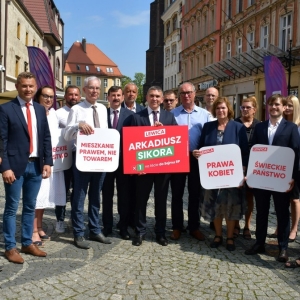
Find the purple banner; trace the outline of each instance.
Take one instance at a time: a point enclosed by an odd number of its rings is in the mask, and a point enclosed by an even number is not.
[[[46,85],[53,87],[54,91],[54,99],[53,108],[56,109],[56,89],[55,81],[50,63],[49,59],[45,53],[42,49],[36,47],[28,46],[29,62],[30,72],[34,74],[36,77],[37,83],[37,87],[39,88]]]

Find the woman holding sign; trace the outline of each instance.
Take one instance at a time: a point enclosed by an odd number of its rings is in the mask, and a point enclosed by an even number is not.
[[[250,98],[243,99],[240,108],[241,112],[241,116],[235,119],[235,121],[240,123],[244,125],[246,130],[248,140],[249,148],[250,150],[252,143],[252,139],[254,128],[260,121],[254,118],[258,106],[257,101],[255,97],[248,97]],[[250,241],[251,237],[250,227],[254,204],[253,197],[253,193],[251,189],[246,186],[246,190],[247,210],[245,216],[245,226],[243,230],[243,237]],[[234,234],[234,238],[238,237],[240,230],[239,220],[235,225]]]
[[[205,190],[204,202],[200,204],[201,215],[207,220],[214,222],[215,230],[216,234],[214,239],[210,246],[213,248],[217,248],[223,243],[222,230],[222,224],[223,218],[225,218],[227,227],[227,232],[226,249],[230,251],[235,251],[234,236],[234,229],[236,221],[241,219],[245,212],[245,198],[243,195],[243,188],[237,188]],[[218,97],[214,102],[212,111],[213,115],[218,120],[210,122],[204,124],[203,130],[201,135],[199,148],[206,146],[211,146],[231,144],[235,144],[239,146],[241,150],[243,167],[245,171],[248,161],[249,151],[247,136],[245,128],[243,125],[232,120],[234,113],[231,105],[229,101],[226,97]],[[194,150],[193,155],[198,159],[200,155],[200,150]]]
[[[37,197],[34,224],[32,240],[33,240],[33,243],[39,246],[43,246],[43,242],[51,239],[44,231],[42,227],[42,222],[44,211],[44,209],[49,207],[53,208],[57,205],[65,205],[65,199],[66,199],[64,183],[64,175],[63,171],[53,172],[53,168],[52,166],[51,175],[49,178],[42,180],[41,186]],[[52,87],[48,86],[45,86],[38,89],[34,101],[45,107],[48,122],[51,135],[59,128],[59,125],[55,110],[52,107],[54,99],[54,91]]]

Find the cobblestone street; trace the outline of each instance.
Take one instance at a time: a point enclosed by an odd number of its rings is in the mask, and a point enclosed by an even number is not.
[[[206,242],[200,242],[190,237],[188,233],[184,233],[179,241],[170,241],[168,247],[163,247],[155,243],[153,198],[148,205],[148,230],[146,240],[140,247],[131,246],[131,241],[124,241],[120,239],[116,228],[114,230],[111,245],[106,245],[95,242],[91,242],[92,247],[88,250],[77,249],[73,244],[72,230],[68,222],[70,215],[70,207],[68,202],[66,222],[68,226],[64,234],[57,234],[54,229],[56,221],[53,209],[46,209],[44,217],[44,228],[51,237],[51,241],[46,242],[44,249],[49,255],[44,259],[22,254],[25,260],[23,265],[9,263],[4,257],[4,247],[2,229],[2,218],[4,207],[4,196],[3,183],[1,178],[0,183],[0,270],[0,299],[109,299],[113,300],[130,299],[262,299],[300,299],[300,269],[285,269],[284,264],[276,262],[277,250],[274,239],[268,240],[267,251],[266,255],[247,256],[243,253],[254,241],[247,241],[240,235],[236,242],[237,249],[233,252],[227,251],[223,245],[216,249],[210,249],[209,244],[214,236],[214,232],[209,227],[208,223],[202,220],[201,225],[206,238]],[[294,258],[300,256],[300,239],[290,244],[289,257]],[[276,219],[274,214],[270,214],[269,233],[273,233],[276,226]],[[168,204],[168,226],[167,238],[169,238],[171,231],[170,194]],[[19,213],[16,241],[20,242],[20,210]],[[251,228],[253,234],[255,221],[253,219]],[[115,206],[115,221],[117,221],[117,211]],[[186,207],[185,202],[185,220],[187,220]],[[271,212],[275,211],[272,206]]]

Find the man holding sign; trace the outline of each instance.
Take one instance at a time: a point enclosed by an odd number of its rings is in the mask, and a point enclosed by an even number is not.
[[[289,147],[295,152],[295,156],[293,172],[293,177],[290,184],[290,189],[284,193],[261,189],[254,188],[253,191],[255,197],[257,213],[256,220],[256,243],[249,249],[245,251],[245,255],[252,255],[265,252],[265,242],[267,234],[269,207],[270,207],[270,197],[273,196],[273,197],[278,224],[278,234],[277,234],[279,250],[279,255],[277,259],[280,262],[286,262],[288,259],[287,251],[290,225],[289,212],[290,196],[288,192],[292,189],[297,175],[299,160],[299,146],[300,142],[297,127],[294,123],[287,121],[282,117],[283,113],[286,109],[286,100],[280,95],[276,94],[268,98],[267,102],[268,106],[269,120],[257,124],[254,130],[252,142],[253,145],[258,144],[272,145],[276,146]]]
[[[76,166],[76,157],[74,154],[73,159],[73,171],[74,181],[72,205],[71,213],[74,237],[74,244],[79,248],[86,249],[90,248],[89,244],[84,237],[84,216],[83,218],[84,202],[86,197],[88,186],[89,188],[89,195],[88,214],[90,235],[89,238],[95,241],[107,244],[112,242],[101,233],[99,222],[100,196],[100,185],[102,173],[100,172],[83,172],[78,170]],[[85,78],[83,90],[86,95],[86,99],[82,102],[72,107],[68,117],[67,125],[65,129],[64,137],[66,141],[71,141],[77,138],[78,131],[86,135],[93,134],[94,128],[107,128],[107,111],[104,105],[97,103],[100,92],[100,88],[101,82],[99,78],[93,76]]]
[[[167,246],[168,242],[165,236],[166,216],[166,206],[170,174],[150,174],[140,173],[136,178],[136,196],[137,200],[135,214],[136,236],[131,244],[135,246],[140,246],[146,234],[146,216],[147,202],[154,183],[155,216],[156,222],[155,227],[156,239],[159,244],[163,246]],[[163,93],[160,87],[156,86],[149,87],[146,97],[148,106],[149,107],[136,114],[132,115],[131,126],[154,126],[177,125],[173,114],[159,108],[163,100]]]

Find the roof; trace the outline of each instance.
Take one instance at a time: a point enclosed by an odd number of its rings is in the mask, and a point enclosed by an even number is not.
[[[117,65],[105,54],[99,49],[96,45],[84,42],[84,44],[80,42],[74,42],[65,57],[65,65],[64,72],[67,73],[102,76],[115,77],[123,77]],[[83,49],[83,46],[85,43],[86,47],[86,53]]]
[[[55,40],[58,45],[62,45],[62,39],[58,31],[58,29],[55,23],[55,13],[57,13],[60,21],[63,25],[63,23],[59,16],[59,12],[54,4],[53,0],[21,0],[40,28],[41,28],[45,35],[51,35]]]

